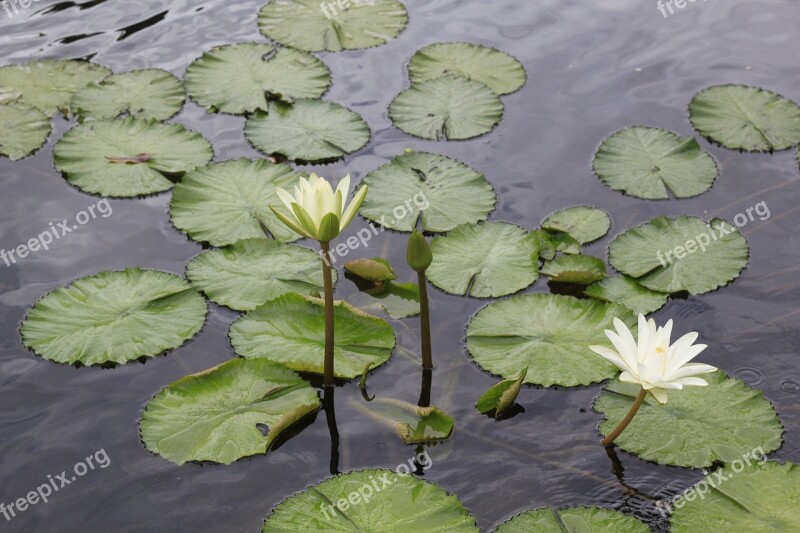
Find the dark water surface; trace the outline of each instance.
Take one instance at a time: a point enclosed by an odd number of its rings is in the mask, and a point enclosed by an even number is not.
[[[356,181],[406,148],[434,151],[460,159],[485,174],[497,189],[499,204],[491,219],[513,221],[531,229],[555,209],[591,203],[610,212],[615,223],[609,236],[586,251],[605,258],[610,237],[661,214],[732,217],[759,202],[767,202],[771,216],[742,228],[751,245],[751,261],[745,273],[729,287],[698,297],[672,301],[654,316],[659,323],[674,317],[677,331],[697,330],[709,347],[700,358],[763,390],[776,407],[786,428],[784,446],[770,458],[800,462],[800,296],[798,170],[794,152],[742,154],[701,143],[719,160],[723,172],[710,192],[690,200],[651,202],[623,196],[602,185],[590,170],[594,150],[607,135],[628,125],[643,124],[692,135],[686,108],[694,92],[714,83],[742,83],[761,86],[800,101],[799,4],[786,0],[712,0],[694,3],[665,19],[652,0],[492,0],[406,0],[411,19],[407,29],[388,45],[362,51],[320,55],[332,69],[334,84],[326,98],[353,108],[366,118],[375,134],[368,147],[338,164],[316,168],[333,179],[350,171]],[[167,216],[169,193],[143,200],[111,201],[113,215],[95,220],[13,266],[0,265],[0,501],[9,503],[101,448],[107,452],[111,465],[93,471],[8,523],[0,516],[0,531],[94,532],[149,531],[255,532],[276,503],[329,475],[330,443],[324,415],[277,450],[228,466],[174,465],[146,451],[139,441],[137,422],[147,400],[172,381],[235,357],[225,333],[236,314],[213,305],[203,332],[167,356],[110,369],[65,367],[37,358],[21,345],[17,329],[29,306],[46,292],[98,271],[138,266],[180,273],[201,248],[173,228]],[[663,528],[651,499],[676,494],[700,478],[701,472],[650,464],[620,451],[617,467],[598,442],[600,416],[590,409],[601,385],[572,389],[525,388],[519,398],[526,412],[502,423],[477,414],[472,404],[496,380],[473,364],[463,349],[464,324],[486,302],[450,296],[432,288],[435,362],[432,401],[458,420],[452,439],[429,450],[434,463],[424,476],[459,496],[486,531],[518,512],[543,506],[597,505],[622,510]],[[10,19],[0,10],[0,50],[3,65],[42,58],[90,58],[119,72],[144,67],[164,68],[178,75],[206,49],[226,43],[260,40],[255,16],[263,1],[142,1],[102,0],[54,3],[43,0]],[[415,49],[434,41],[476,41],[502,48],[524,61],[530,80],[521,91],[503,98],[507,114],[494,133],[468,142],[438,143],[411,138],[392,126],[385,111],[392,98],[408,85],[405,64]],[[58,117],[46,148],[21,163],[0,159],[0,248],[11,249],[44,231],[50,221],[71,218],[99,199],[72,189],[52,166],[52,145],[71,125]],[[343,470],[376,467],[393,468],[413,455],[390,430],[377,425],[352,406],[361,399],[355,382],[341,388],[336,396]],[[371,392],[415,402],[419,394],[418,322],[394,322],[402,349],[370,379]],[[213,142],[217,160],[259,155],[244,141],[243,118],[209,114],[191,102],[175,120],[196,129]],[[362,256],[387,255],[399,266],[404,258],[405,235],[385,232]],[[342,279],[337,296],[352,295],[355,286]],[[346,231],[349,236],[366,224],[360,218]],[[542,279],[528,291],[547,292]]]

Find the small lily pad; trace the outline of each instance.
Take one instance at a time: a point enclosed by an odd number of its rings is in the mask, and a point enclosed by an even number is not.
[[[543,508],[518,514],[499,526],[493,533],[642,533],[650,533],[650,527],[635,518],[616,511],[595,507],[574,507],[565,509]]]
[[[604,262],[598,258],[592,256],[582,255],[563,255],[545,263],[540,270],[540,273],[549,277],[553,282],[589,285],[606,277],[606,268]]]
[[[592,207],[578,206],[561,210],[549,216],[542,224],[542,229],[567,233],[582,245],[595,241],[606,235],[611,227],[611,218],[605,211]]]
[[[479,412],[484,414],[495,410],[495,416],[500,416],[510,407],[514,404],[519,393],[527,373],[526,367],[517,378],[504,380],[490,387],[477,401],[476,407]]]
[[[26,157],[42,147],[47,140],[51,130],[50,122],[47,116],[37,108],[21,103],[12,102],[5,104],[0,104],[0,155],[7,156],[10,160],[15,161]]]
[[[591,285],[583,292],[588,296],[605,301],[624,305],[638,314],[647,314],[655,312],[666,304],[669,294],[653,291],[640,285],[632,278],[625,276],[608,277]]]
[[[539,252],[539,257],[546,261],[553,260],[559,252],[566,254],[580,254],[582,250],[580,243],[567,233],[559,231],[539,229],[531,232],[531,238]]]
[[[368,404],[358,401],[353,405],[359,410],[365,414],[394,429],[406,445],[430,443],[447,439],[452,433],[454,426],[454,419],[437,407],[421,407],[404,401],[388,398],[377,398]]]
[[[379,284],[372,284],[366,287],[359,286],[360,292],[348,298],[349,302],[363,311],[370,313],[385,313],[391,318],[397,320],[420,314],[420,305],[419,286],[415,283],[397,283],[390,281]]]
[[[369,259],[365,258],[352,261],[345,264],[344,267],[347,272],[365,280],[375,282],[384,282],[396,279],[397,277],[391,265],[387,260],[380,258],[375,258]]]

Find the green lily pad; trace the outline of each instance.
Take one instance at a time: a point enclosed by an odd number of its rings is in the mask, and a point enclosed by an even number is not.
[[[698,217],[682,216],[677,218],[659,217],[626,232],[614,239],[609,247],[609,262],[617,270],[636,279],[637,283],[657,292],[671,293],[686,291],[693,295],[708,292],[725,285],[739,276],[748,262],[749,248],[746,240],[734,226],[721,219],[713,219],[709,225]]]
[[[633,279],[626,276],[616,276],[607,278],[591,285],[583,292],[588,296],[605,301],[624,305],[638,314],[647,314],[655,312],[666,304],[669,294],[653,291],[640,285]]]
[[[427,139],[438,140],[462,140],[474,138],[490,132],[502,119],[504,107],[496,93],[482,83],[453,75],[445,76],[414,84],[395,98],[389,106],[389,117],[397,127],[408,134]]]
[[[324,300],[304,296],[294,293],[288,293],[268,302],[233,322],[230,328],[229,336],[236,353],[247,358],[266,358],[300,372],[323,373],[325,338],[325,323]],[[334,350],[335,377],[349,379],[360,376],[365,366],[370,362],[376,368],[389,360],[395,345],[395,335],[391,326],[384,320],[367,314],[342,301],[336,301],[335,306],[335,346]]]
[[[454,419],[437,407],[422,407],[403,401],[390,398],[376,398],[367,405],[358,399],[352,405],[365,414],[394,429],[406,445],[430,443],[447,439],[452,433],[454,426]]]
[[[408,66],[411,83],[419,83],[446,75],[460,76],[483,83],[499,95],[513,93],[524,85],[527,77],[524,67],[518,60],[506,53],[491,47],[468,43],[436,43],[423,47],[412,56]]]
[[[730,149],[738,149],[748,151],[765,151],[784,150],[800,143],[800,108],[796,103],[770,91],[760,88],[741,85],[721,85],[706,88],[695,95],[689,106],[689,118],[695,128],[701,135]]]
[[[559,252],[566,254],[580,254],[582,250],[580,243],[567,233],[558,231],[538,229],[531,232],[531,238],[538,249],[539,257],[546,261],[553,260]]]
[[[615,441],[619,447],[648,461],[692,468],[710,467],[714,462],[731,462],[759,447],[767,454],[781,447],[783,427],[773,406],[759,391],[751,388],[738,379],[727,377],[723,372],[702,375],[709,385],[705,387],[686,387],[682,390],[669,391],[667,404],[663,405],[648,397],[629,426]],[[605,416],[599,431],[607,436],[619,423],[629,410],[640,389],[638,386],[613,380],[601,393],[595,402],[594,409]]]
[[[282,205],[276,193],[276,187],[290,188],[297,184],[301,174],[285,164],[275,164],[266,160],[243,159],[214,163],[189,173],[175,186],[170,206],[170,215],[174,225],[193,239],[200,242],[207,242],[214,246],[227,246],[240,240],[256,238],[267,239],[264,228],[277,240],[285,242],[297,240],[300,236],[289,229],[270,210],[269,205]]]
[[[76,92],[93,82],[104,78],[112,73],[108,68],[88,62],[68,60],[41,60],[19,65],[11,65],[0,67],[0,103],[17,100],[37,108],[51,118],[58,110],[66,113],[73,97]]]
[[[39,356],[58,363],[92,365],[108,363],[124,363],[144,357],[152,357],[179,346],[199,332],[205,321],[208,306],[202,296],[184,279],[166,272],[130,268],[123,271],[108,271],[78,279],[68,286],[56,289],[39,300],[29,312],[21,328],[22,343]]]
[[[185,78],[187,91],[194,100],[211,111],[238,114],[252,113],[257,110],[268,111],[268,98],[277,98],[289,101],[298,98],[320,98],[327,90],[331,82],[329,69],[320,59],[306,52],[262,43],[244,43],[217,47],[206,52],[188,67]]]
[[[518,378],[504,380],[489,388],[477,401],[476,407],[479,412],[484,414],[495,410],[495,416],[500,416],[510,407],[514,404],[519,393],[527,373],[527,368],[520,373]]]
[[[71,104],[72,110],[83,119],[115,119],[124,114],[144,119],[166,120],[178,113],[183,107],[185,100],[185,92],[181,81],[169,72],[158,69],[145,69],[136,71],[112,75],[100,81],[91,84],[76,93]]]
[[[417,533],[480,533],[474,520],[456,497],[435,485],[408,474],[376,469],[367,469],[338,475],[287,499],[278,505],[264,523],[262,533],[300,533],[342,531],[368,531],[372,533],[395,533],[407,531]]]
[[[258,149],[270,155],[281,156],[291,160],[315,162],[337,159],[362,148],[369,142],[371,134],[368,125],[360,115],[338,104],[319,100],[299,99],[292,104],[277,102],[270,103],[269,114],[259,112],[247,119],[245,133],[249,141]]]
[[[612,224],[610,216],[605,211],[592,207],[578,206],[564,209],[549,216],[542,224],[542,229],[567,233],[571,236],[580,244],[586,244],[598,240],[607,234]]]
[[[109,197],[135,197],[153,194],[169,190],[174,186],[173,179],[209,162],[213,156],[212,145],[200,135],[177,124],[166,124],[151,120],[145,120],[129,117],[122,120],[92,121],[78,125],[64,135],[55,145],[54,154],[55,165],[71,184],[83,191]]]
[[[492,533],[624,533],[650,533],[650,528],[632,516],[628,516],[617,511],[595,507],[575,507],[566,509],[544,508],[520,513],[501,525]]]
[[[44,145],[51,131],[50,121],[47,116],[36,108],[22,103],[11,102],[7,104],[0,104],[0,155],[6,156],[13,161],[19,160],[33,153]]]
[[[540,270],[540,273],[549,277],[553,282],[568,283],[573,283],[585,285],[589,285],[606,277],[606,268],[604,262],[598,258],[592,256],[582,255],[562,255],[544,264]]]
[[[387,260],[380,258],[374,258],[370,259],[367,258],[350,261],[343,266],[347,272],[367,281],[376,282],[386,282],[398,278],[391,265]]]
[[[436,236],[432,242],[433,261],[426,273],[428,280],[435,286],[448,293],[483,298],[504,296],[521,290],[533,284],[538,278],[538,252],[528,232],[516,225],[503,222],[488,222],[478,225],[462,225],[445,236]]]
[[[528,368],[524,382],[532,384],[569,386],[586,385],[614,377],[619,370],[590,350],[588,346],[607,342],[604,330],[612,328],[613,318],[618,317],[632,330],[636,330],[636,317],[627,307],[593,300],[581,300],[568,296],[545,294],[526,294],[491,303],[479,311],[472,319],[467,328],[467,350],[484,370],[507,379],[516,378],[523,369]]]
[[[360,292],[348,298],[349,302],[363,311],[376,314],[384,313],[393,319],[397,320],[420,314],[420,305],[419,286],[415,283],[396,283],[391,281],[380,284],[374,284],[368,287],[360,287]]]
[[[320,402],[316,391],[295,373],[282,366],[263,360],[234,359],[206,371],[185,377],[172,383],[160,392],[148,403],[140,422],[141,437],[148,450],[178,465],[191,461],[208,461],[225,464],[230,464],[241,458],[258,454],[264,454],[279,435],[306,415],[319,409]],[[261,427],[266,427],[267,433],[262,433]]]
[[[604,140],[597,152],[593,163],[595,172],[605,184],[615,190],[643,199],[668,199],[670,191],[677,199],[696,196],[708,190],[717,177],[718,169],[714,158],[700,147],[695,137],[682,138],[672,132],[656,128],[637,126],[619,131]]]
[[[302,50],[311,51],[338,51],[367,48],[381,45],[397,36],[405,27],[409,16],[403,4],[395,0],[345,0],[341,2],[320,2],[316,0],[271,0],[259,12],[258,23],[261,33],[276,42]]]
[[[441,155],[422,152],[406,152],[385,165],[369,173],[362,181],[369,186],[370,191],[360,209],[360,214],[366,218],[394,230],[409,232],[416,228],[420,219],[425,232],[447,232],[462,224],[482,222],[494,208],[496,201],[494,189],[485,177],[459,161]]]

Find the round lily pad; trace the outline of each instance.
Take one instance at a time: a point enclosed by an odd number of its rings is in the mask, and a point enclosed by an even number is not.
[[[270,0],[259,12],[258,23],[261,33],[276,42],[302,50],[311,51],[338,51],[373,47],[383,44],[397,36],[406,27],[408,15],[403,4],[395,0],[344,0],[340,2],[320,2],[316,0]]]
[[[317,392],[294,372],[280,365],[264,360],[234,359],[209,370],[182,378],[166,387],[149,402],[140,421],[141,438],[148,450],[178,465],[191,461],[206,461],[229,464],[243,457],[266,453],[270,446],[280,434],[302,418],[321,407]]]
[[[652,290],[665,293],[687,291],[691,294],[701,294],[725,285],[739,276],[748,261],[749,249],[746,240],[735,227],[720,219],[713,219],[710,224],[697,217],[683,216],[675,218],[661,217],[629,230],[616,238],[609,246],[609,262],[617,270],[636,279],[637,283]]]
[[[414,84],[395,98],[389,107],[389,116],[395,125],[404,132],[422,138],[436,140],[461,140],[470,139],[490,132],[500,121],[503,115],[504,107],[497,94],[483,83],[452,75],[447,75]]]
[[[650,533],[650,528],[632,516],[628,516],[617,511],[595,507],[575,507],[566,509],[544,508],[518,514],[499,526],[493,533],[561,533],[565,532],[586,533]]]
[[[692,124],[701,135],[728,148],[749,151],[765,151],[784,150],[800,143],[800,108],[796,103],[768,90],[742,85],[721,85],[706,88],[695,95],[689,106],[689,113]]]
[[[589,285],[606,277],[606,268],[604,262],[598,258],[592,256],[582,255],[563,255],[545,263],[540,270],[540,273],[549,277],[553,282]]]
[[[696,196],[708,190],[717,177],[718,169],[713,157],[701,148],[694,137],[682,138],[671,132],[656,128],[637,126],[619,131],[604,140],[597,152],[593,163],[595,172],[605,184],[613,189],[635,197],[647,199],[668,199],[670,191],[677,199]]]
[[[305,297],[295,293],[287,293],[247,313],[232,324],[229,333],[230,340],[237,354],[247,358],[266,358],[300,372],[323,373],[325,338],[325,322],[324,301],[317,298]],[[335,306],[335,322],[334,373],[337,378],[351,379],[360,376],[368,363],[372,363],[374,369],[390,359],[395,344],[395,335],[393,329],[385,320],[369,315],[342,301],[336,301]]]
[[[290,100],[298,98],[319,98],[326,92],[331,82],[329,69],[320,59],[306,52],[263,43],[244,43],[217,47],[206,52],[188,67],[185,78],[186,87],[190,96],[201,105],[212,111],[236,114],[252,113],[257,110],[268,111],[268,98]]]
[[[650,290],[640,285],[633,279],[626,276],[616,276],[604,279],[588,287],[583,293],[588,296],[605,301],[624,305],[638,314],[647,314],[655,312],[666,304],[669,294]]]
[[[542,229],[567,233],[581,244],[586,244],[597,240],[606,235],[611,227],[611,218],[605,211],[593,207],[577,206],[561,210],[549,216],[542,224]]]
[[[171,189],[174,184],[173,180],[199,166],[205,165],[214,157],[210,143],[199,134],[180,125],[128,117],[122,120],[91,121],[78,125],[64,135],[55,145],[54,156],[56,167],[63,172],[70,183],[83,191],[109,197],[134,197],[158,193]]]
[[[46,142],[51,130],[50,122],[47,116],[37,108],[21,103],[12,102],[5,104],[0,104],[0,154],[14,161],[24,158],[39,149]]]
[[[40,299],[29,312],[21,328],[22,343],[42,358],[61,363],[91,365],[107,363],[123,363],[144,357],[152,357],[179,346],[199,332],[205,321],[207,305],[203,297],[184,279],[166,272],[130,268],[123,271],[108,271],[79,279],[66,287],[59,288]]]
[[[686,387],[682,390],[669,391],[667,403],[663,405],[648,397],[629,426],[615,441],[619,447],[648,461],[664,464],[695,468],[709,467],[715,462],[733,462],[757,448],[762,448],[765,454],[781,447],[783,428],[771,403],[765,399],[760,391],[750,388],[741,381],[718,371],[702,376],[709,384],[705,387]],[[605,416],[599,431],[607,436],[619,423],[629,410],[640,389],[638,386],[613,380],[601,393],[595,402],[594,409]]]
[[[406,152],[385,165],[369,173],[362,182],[369,186],[369,192],[360,209],[360,215],[391,229],[409,232],[416,228],[420,219],[424,230],[431,232],[447,232],[462,224],[475,223],[485,220],[495,206],[496,196],[493,187],[484,176],[459,161],[437,154],[421,152]]]
[[[568,296],[545,294],[529,294],[516,296],[487,305],[474,316],[467,328],[466,349],[484,370],[507,379],[514,379],[527,367],[525,383],[549,386],[555,385],[568,386],[586,385],[614,377],[619,370],[587,348],[594,344],[605,344],[607,340],[604,331],[611,328],[614,317],[620,318],[633,331],[636,326],[636,319],[632,311],[620,305],[591,300],[581,300]]]

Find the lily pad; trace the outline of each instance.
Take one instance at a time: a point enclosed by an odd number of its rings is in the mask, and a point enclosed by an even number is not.
[[[567,233],[571,236],[580,244],[586,244],[597,240],[606,235],[611,227],[611,218],[605,211],[592,207],[578,206],[561,210],[549,216],[542,224],[542,229]]]
[[[114,119],[126,114],[143,119],[166,120],[178,113],[183,107],[185,99],[185,92],[181,81],[169,72],[158,69],[146,69],[136,71],[112,75],[88,86],[76,93],[71,104],[72,110],[83,119]]]
[[[504,107],[496,93],[482,83],[457,76],[446,75],[435,79],[414,84],[395,98],[389,107],[389,117],[397,127],[408,134],[427,139],[437,140],[462,140],[474,138],[490,132],[502,119]]]
[[[742,85],[722,85],[705,88],[694,96],[689,106],[689,113],[692,124],[701,135],[730,149],[738,149],[748,151],[765,151],[784,150],[800,143],[800,108],[796,103],[768,90]]]
[[[395,0],[351,0],[322,3],[316,0],[271,0],[259,12],[258,23],[261,33],[276,42],[302,50],[311,51],[338,51],[367,48],[381,45],[397,36],[406,27],[408,15],[403,4]]]
[[[268,154],[306,162],[316,162],[337,159],[360,149],[368,143],[371,135],[368,125],[360,115],[338,104],[319,100],[299,99],[292,104],[277,102],[270,103],[269,114],[259,112],[249,118],[245,126],[245,133],[249,141],[258,149]]]
[[[385,165],[369,173],[363,181],[371,189],[360,209],[360,215],[391,229],[409,232],[416,228],[421,219],[422,229],[431,232],[447,232],[462,224],[482,222],[494,208],[496,201],[494,189],[485,177],[459,161],[437,154],[421,152],[406,152]]]
[[[276,187],[289,188],[296,185],[301,175],[285,164],[275,164],[266,160],[243,159],[214,163],[187,174],[175,187],[170,206],[170,215],[174,225],[193,239],[200,242],[207,242],[214,246],[227,246],[240,240],[256,238],[267,239],[264,228],[277,240],[286,242],[296,240],[301,237],[286,227],[270,210],[269,205],[282,205],[276,193]]]
[[[360,401],[354,402],[354,406],[365,414],[394,429],[406,445],[430,443],[447,439],[452,433],[454,426],[454,419],[437,407],[422,407],[403,401],[390,398],[376,398],[367,405]]]
[[[300,372],[323,373],[325,338],[325,323],[324,300],[304,296],[294,293],[288,293],[268,302],[233,322],[230,328],[229,336],[236,353],[247,358],[266,358]],[[335,346],[334,350],[335,377],[349,379],[360,376],[365,366],[371,362],[375,368],[389,360],[395,345],[395,336],[392,327],[384,320],[367,314],[342,301],[336,301],[335,306]]]
[[[479,533],[475,521],[455,496],[448,494],[444,489],[411,475],[376,469],[366,469],[338,475],[287,499],[278,505],[264,523],[262,533],[308,533],[318,531],[368,531],[372,533],[397,533],[403,531],[419,533]]]
[[[615,190],[643,199],[668,199],[670,191],[677,199],[696,196],[706,191],[713,185],[718,173],[717,165],[712,156],[701,148],[694,137],[682,138],[672,132],[656,128],[637,126],[619,131],[604,140],[597,152],[593,163],[595,172],[605,184]]]
[[[432,242],[433,261],[426,273],[428,280],[435,286],[448,293],[483,298],[504,296],[521,290],[533,284],[538,278],[538,252],[528,232],[516,225],[503,222],[488,222],[480,225],[462,225],[447,235],[435,237]]]
[[[123,363],[145,357],[152,357],[179,346],[199,332],[205,321],[207,305],[203,297],[184,279],[166,272],[130,268],[123,271],[108,271],[82,278],[65,287],[59,288],[40,299],[29,312],[21,328],[22,343],[39,356],[58,363],[92,365],[108,363]]]
[[[606,277],[606,268],[604,262],[598,258],[592,256],[582,255],[562,255],[544,264],[540,270],[541,274],[548,276],[553,282],[566,283],[573,283],[585,285],[589,285]]]
[[[554,259],[559,252],[566,254],[580,254],[582,250],[580,243],[567,233],[558,231],[538,229],[531,232],[531,238],[538,249],[539,256],[546,261]]]
[[[617,270],[636,279],[637,283],[657,292],[671,293],[686,291],[693,295],[708,292],[725,285],[739,276],[748,261],[749,249],[746,239],[729,223],[720,219],[713,219],[709,225],[698,217],[682,216],[677,218],[659,217],[626,232],[614,239],[609,247],[609,262]]]
[[[366,287],[359,286],[360,292],[348,298],[349,302],[365,312],[378,314],[383,313],[396,320],[413,316],[420,314],[420,305],[419,286],[415,283],[396,283],[391,281],[380,284],[372,284]]]
[[[781,447],[783,428],[771,403],[765,399],[760,391],[750,388],[741,381],[718,371],[702,376],[709,384],[705,387],[687,387],[679,391],[669,391],[667,404],[663,405],[648,397],[630,425],[615,441],[619,447],[648,461],[692,468],[710,467],[714,462],[731,462],[759,447],[767,454]],[[599,430],[604,435],[609,434],[628,412],[640,389],[636,386],[614,380],[601,393],[595,402],[594,409],[605,416]]]
[[[344,265],[345,270],[349,273],[367,281],[376,282],[386,282],[398,278],[391,265],[387,260],[380,258],[364,259],[359,259],[349,262]]]
[[[520,373],[518,378],[504,380],[489,388],[478,400],[476,404],[477,410],[481,413],[488,413],[495,410],[495,416],[500,416],[510,407],[514,404],[519,393],[527,373],[527,368]]]
[[[320,402],[316,391],[295,373],[282,366],[263,360],[234,359],[209,370],[182,378],[166,387],[149,402],[140,421],[141,437],[148,450],[178,465],[191,461],[209,461],[229,465],[240,458],[265,453],[280,434],[306,415],[319,409]],[[262,427],[267,427],[267,434],[262,433]]]
[[[589,350],[588,345],[607,343],[604,330],[612,328],[613,318],[618,317],[633,331],[636,327],[636,317],[627,307],[593,300],[581,300],[568,296],[545,294],[527,294],[488,304],[473,317],[467,328],[466,349],[484,370],[507,379],[514,379],[523,369],[528,368],[524,382],[532,384],[569,386],[586,385],[613,377],[619,372],[615,367]]]
[[[63,172],[70,183],[85,192],[110,197],[133,197],[154,194],[172,189],[176,178],[200,166],[206,165],[214,156],[210,143],[199,134],[180,125],[128,117],[122,120],[92,121],[78,125],[64,135],[55,145],[54,156],[56,167]]]
[[[206,52],[188,67],[185,78],[186,87],[190,96],[201,105],[213,112],[219,111],[234,114],[252,113],[257,110],[268,111],[268,98],[290,101],[297,98],[320,98],[327,90],[331,82],[329,69],[320,59],[306,52],[262,43],[243,43],[216,47]]]
[[[633,279],[626,276],[616,276],[607,278],[591,285],[583,292],[588,296],[605,301],[624,305],[638,314],[647,314],[655,312],[666,304],[669,294],[650,290],[640,285]]]
[[[520,513],[501,525],[492,533],[630,533],[650,533],[650,528],[632,516],[628,516],[617,511],[595,507],[575,507],[566,509],[544,508]]]
[[[0,104],[0,155],[7,156],[10,160],[15,161],[28,156],[40,148],[46,142],[51,130],[50,122],[47,116],[37,108],[21,103],[12,102],[7,104]]]

